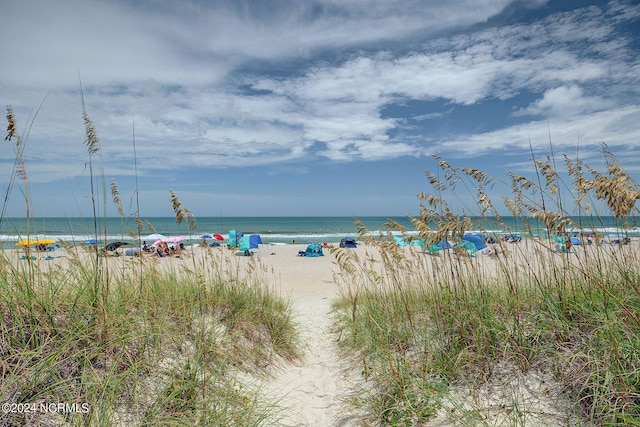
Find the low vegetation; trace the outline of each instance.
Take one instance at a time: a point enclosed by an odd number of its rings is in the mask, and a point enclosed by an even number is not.
[[[278,417],[274,402],[269,402],[236,378],[239,372],[259,373],[264,367],[281,359],[298,358],[298,343],[289,305],[263,287],[233,279],[205,278],[191,272],[160,269],[150,260],[133,259],[121,269],[112,267],[108,278],[111,290],[107,299],[96,301],[92,276],[95,271],[86,256],[72,257],[69,268],[52,267],[43,272],[27,260],[17,264],[0,257],[0,356],[0,395],[4,404],[46,404],[61,402],[78,405],[71,411],[48,413],[39,410],[34,413],[20,411],[3,413],[1,426],[44,425],[141,425],[272,425]]]

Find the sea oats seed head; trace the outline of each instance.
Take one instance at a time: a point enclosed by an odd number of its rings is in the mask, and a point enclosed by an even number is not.
[[[119,189],[116,181],[115,178],[112,178],[111,185],[111,192],[114,204],[117,206],[119,213],[121,216],[125,216],[125,214],[122,203]]]
[[[5,137],[5,141],[10,141],[12,138],[17,137],[17,133],[15,117],[13,110],[11,106],[7,106],[7,111],[6,116],[8,124],[7,127],[7,134]]]
[[[99,152],[99,139],[95,128],[92,121],[87,113],[83,113],[83,118],[85,125],[85,144],[87,148],[89,155]]]

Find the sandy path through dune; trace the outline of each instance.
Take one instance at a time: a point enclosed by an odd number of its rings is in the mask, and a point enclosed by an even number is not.
[[[350,426],[349,418],[343,418],[346,407],[343,401],[348,398],[351,391],[346,373],[348,369],[347,363],[339,357],[335,334],[331,332],[330,306],[337,295],[337,289],[332,280],[333,272],[338,268],[333,264],[334,258],[325,250],[325,257],[313,258],[296,257],[297,251],[305,248],[298,245],[277,247],[267,255],[262,255],[262,261],[267,265],[272,267],[277,276],[276,282],[283,296],[291,299],[295,317],[303,342],[304,359],[296,364],[276,368],[273,377],[264,384],[266,393],[287,408],[287,416],[283,421],[285,426]]]

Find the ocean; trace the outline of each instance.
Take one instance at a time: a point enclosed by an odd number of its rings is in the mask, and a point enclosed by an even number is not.
[[[315,217],[196,217],[197,227],[190,231],[186,223],[176,224],[175,217],[156,217],[142,218],[145,228],[141,235],[141,241],[156,241],[159,235],[167,237],[186,236],[185,244],[196,243],[203,234],[219,234],[226,239],[230,230],[238,230],[246,234],[259,234],[264,243],[281,244],[319,242],[335,243],[346,237],[358,238],[358,232],[354,218],[341,216],[319,216]],[[62,218],[46,217],[30,219],[28,228],[26,218],[3,218],[0,224],[0,242],[6,247],[12,247],[14,243],[26,238],[35,239],[49,239],[80,243],[88,239],[95,239],[93,218]],[[133,218],[110,217],[98,219],[98,239],[102,241],[133,240],[130,236],[130,230],[137,234],[136,222]],[[640,235],[639,227],[623,228],[614,217],[603,217],[596,221],[592,218],[573,218],[584,229],[596,231],[605,234],[619,233],[634,237]],[[477,221],[478,227],[495,234],[510,232],[522,233],[526,238],[528,235],[520,220],[510,217],[502,217],[505,226],[498,224],[495,218],[487,218],[471,217]],[[386,230],[385,225],[390,220],[398,223],[405,227],[409,235],[417,234],[408,217],[399,217],[370,216],[357,218],[370,232],[376,235]],[[532,227],[534,236],[546,236],[546,231],[541,224],[529,220]]]

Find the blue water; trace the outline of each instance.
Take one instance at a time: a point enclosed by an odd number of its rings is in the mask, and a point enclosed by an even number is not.
[[[188,243],[196,243],[202,234],[221,234],[226,240],[229,230],[239,230],[247,234],[260,234],[264,243],[277,244],[319,242],[335,243],[346,237],[358,237],[358,231],[353,217],[206,217],[196,218],[196,227],[190,231],[186,223],[176,224],[174,217],[142,218],[145,227],[141,234],[141,240],[156,240],[159,234],[166,237],[185,236]],[[13,243],[28,237],[32,239],[43,238],[76,242],[95,238],[93,218],[32,218],[28,228],[26,218],[3,218],[0,224],[0,242],[4,242],[4,247],[11,247]],[[132,240],[131,235],[137,236],[137,227],[133,218],[99,218],[97,238],[102,241],[124,240]],[[640,235],[640,231],[637,226],[626,228],[613,217],[606,217],[596,220],[589,218],[577,218],[576,223],[582,224],[582,228],[603,233],[628,233],[631,237]],[[514,218],[505,217],[500,225],[496,220],[475,218],[477,228],[493,233],[510,232],[526,233],[522,223]],[[416,234],[409,217],[388,217],[377,216],[358,218],[371,233],[377,234],[386,230],[385,225],[390,219],[404,226],[409,234]],[[547,231],[539,223],[529,220],[534,235],[545,236]]]

